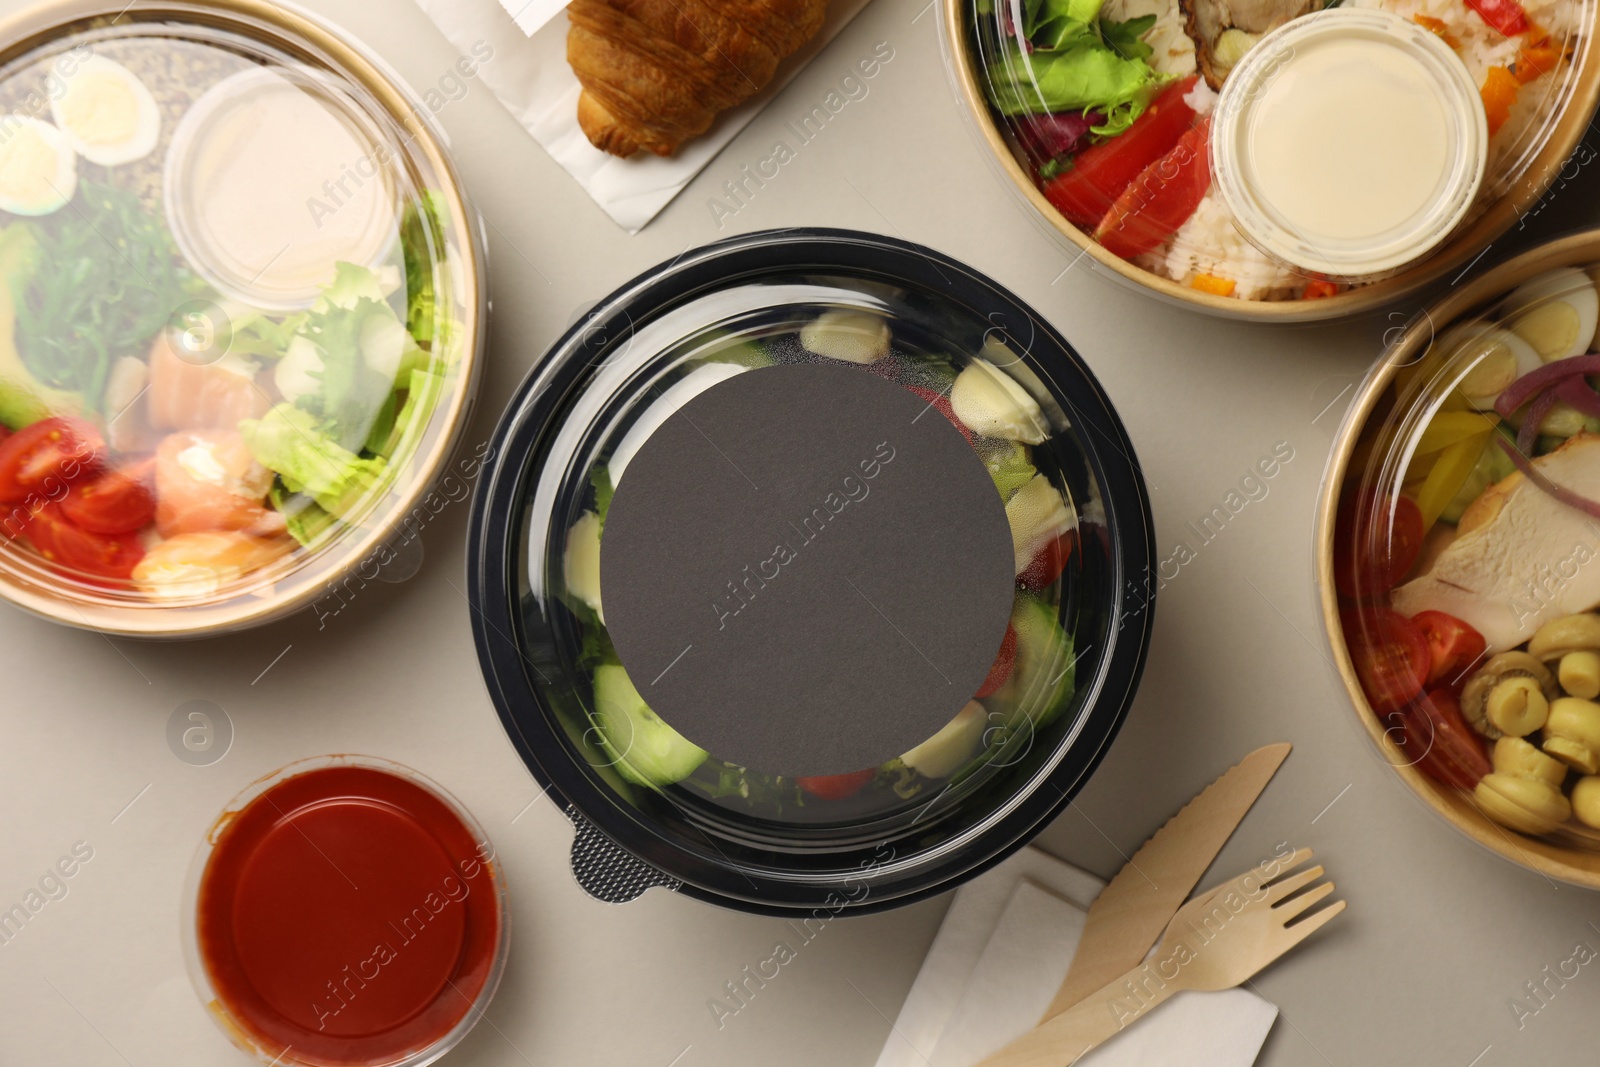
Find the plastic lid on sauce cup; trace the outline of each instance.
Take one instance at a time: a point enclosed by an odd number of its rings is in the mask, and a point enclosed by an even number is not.
[[[1297,19],[1264,37],[1228,76],[1216,108],[1212,152],[1215,181],[1241,232],[1264,252],[1301,270],[1341,279],[1368,278],[1393,271],[1425,255],[1449,236],[1470,209],[1484,178],[1489,133],[1481,96],[1465,66],[1438,36],[1402,16],[1381,10],[1337,8]]]
[[[453,1048],[483,1013],[502,974],[510,938],[504,884],[489,841],[477,823],[441,788],[401,764],[361,756],[329,756],[298,762],[255,783],[231,803],[209,833],[191,869],[185,939],[190,975],[201,998],[230,1039],[265,1063],[317,1067],[422,1067]]]

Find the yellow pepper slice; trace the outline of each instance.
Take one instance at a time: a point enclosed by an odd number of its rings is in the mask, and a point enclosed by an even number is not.
[[[1415,453],[1421,455],[1441,451],[1471,437],[1481,436],[1494,428],[1499,421],[1498,416],[1473,410],[1465,411],[1440,410],[1433,418],[1418,438]]]
[[[1461,438],[1443,450],[1429,472],[1417,495],[1417,504],[1422,516],[1424,532],[1431,529],[1445,509],[1460,491],[1475,467],[1489,441],[1493,429],[1471,436]]]

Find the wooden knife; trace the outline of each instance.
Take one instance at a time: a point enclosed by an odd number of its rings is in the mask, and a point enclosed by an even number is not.
[[[1139,965],[1288,755],[1292,745],[1281,743],[1258,748],[1204,789],[1145,842],[1092,903],[1072,964],[1041,1023],[1067,1010],[1114,979]]]

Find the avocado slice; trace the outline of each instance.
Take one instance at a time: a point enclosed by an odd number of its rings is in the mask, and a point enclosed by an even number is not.
[[[595,669],[593,682],[594,714],[602,746],[623,778],[640,785],[658,787],[674,783],[687,777],[708,758],[707,752],[685,739],[649,708],[620,664],[605,663]]]
[[[15,339],[15,296],[17,279],[32,269],[36,245],[33,235],[24,224],[14,224],[0,232],[0,423],[15,431],[49,416],[59,414],[79,414],[84,410],[83,398],[77,393],[51,387],[39,381],[22,361]]]

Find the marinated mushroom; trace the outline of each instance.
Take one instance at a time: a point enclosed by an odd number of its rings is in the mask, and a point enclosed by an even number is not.
[[[1545,752],[1586,775],[1594,775],[1600,771],[1600,704],[1575,697],[1563,697],[1552,702],[1544,729],[1543,747]]]
[[[1541,751],[1531,743],[1519,737],[1505,737],[1496,742],[1491,756],[1495,773],[1544,783],[1558,790],[1565,779],[1567,771],[1566,765]]]
[[[1600,777],[1590,776],[1580,779],[1572,789],[1570,800],[1573,815],[1578,821],[1591,828],[1600,829]]]
[[[1482,778],[1474,790],[1475,798],[1486,816],[1509,828],[1534,835],[1547,833],[1566,820],[1571,812],[1571,805],[1559,789],[1544,781],[1519,777],[1497,771]]]
[[[1530,640],[1527,652],[1544,663],[1557,663],[1557,673],[1562,688],[1570,696],[1592,699],[1600,695],[1600,617],[1592,613],[1583,613],[1554,619],[1541,627]]]
[[[1493,656],[1470,678],[1463,689],[1460,702],[1463,715],[1478,733],[1492,740],[1508,735],[1520,736],[1539,728],[1543,723],[1548,703],[1560,696],[1555,677],[1539,658],[1522,651],[1510,651]],[[1518,679],[1529,679],[1534,685],[1522,684]],[[1500,695],[1494,702],[1489,699],[1497,690]]]

